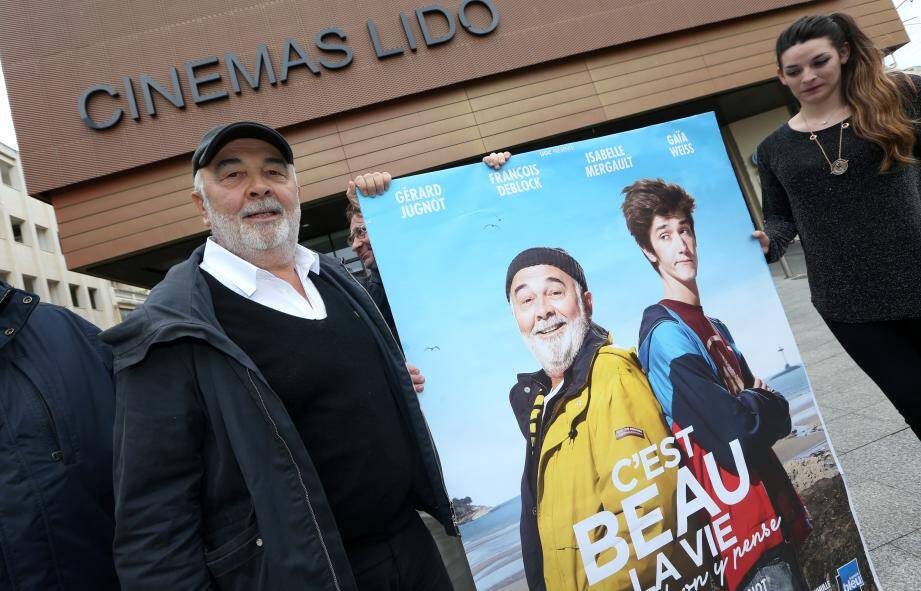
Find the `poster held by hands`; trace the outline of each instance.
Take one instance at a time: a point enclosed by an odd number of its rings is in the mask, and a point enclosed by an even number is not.
[[[723,589],[738,590],[878,588],[797,347],[758,243],[751,238],[752,224],[713,114],[704,114],[649,127],[516,155],[499,171],[475,164],[394,180],[386,194],[360,202],[406,356],[426,377],[426,392],[419,397],[442,461],[445,483],[459,521],[468,560],[480,591],[517,589],[645,591],[653,589]]]

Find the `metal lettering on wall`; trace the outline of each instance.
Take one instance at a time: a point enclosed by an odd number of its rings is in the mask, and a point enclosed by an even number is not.
[[[332,71],[347,67],[353,62],[354,54],[347,42],[348,36],[342,28],[334,27],[320,30],[314,40],[314,47],[323,55],[315,61],[296,39],[288,38],[280,48],[280,59],[277,67],[266,43],[256,47],[253,67],[249,69],[235,52],[226,52],[223,57],[211,56],[186,62],[180,69],[174,66],[169,69],[169,82],[162,83],[143,73],[134,78],[123,76],[119,87],[106,83],[94,84],[85,89],[78,99],[79,116],[87,126],[95,130],[105,130],[118,125],[126,114],[133,120],[139,120],[143,113],[150,117],[157,116],[156,95],[178,109],[185,109],[187,103],[180,83],[183,76],[190,89],[190,100],[196,105],[230,97],[225,79],[230,81],[229,90],[238,96],[242,91],[241,78],[252,90],[258,90],[264,78],[271,86],[287,82],[291,71],[302,66],[315,76],[321,76],[321,68]],[[456,35],[457,23],[470,35],[484,36],[493,32],[499,25],[499,12],[491,0],[463,0],[455,14],[440,6],[426,6],[415,9],[414,15],[422,43],[429,47],[446,43]],[[374,21],[367,20],[366,29],[378,60],[403,55],[407,48],[414,53],[421,42],[408,15],[401,11],[399,16],[405,41],[383,40]],[[489,11],[490,23],[483,27],[477,26],[468,18],[467,9],[476,3]],[[108,118],[93,118],[88,111],[92,101],[109,101],[112,107]],[[432,30],[432,24],[440,20],[448,31],[437,35]],[[139,106],[138,94],[143,101]]]

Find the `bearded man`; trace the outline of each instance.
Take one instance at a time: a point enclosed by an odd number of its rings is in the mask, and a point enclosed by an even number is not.
[[[523,560],[529,589],[560,591],[586,590],[623,591],[635,589],[630,572],[634,571],[641,589],[655,588],[658,554],[666,557],[687,583],[695,574],[675,536],[677,471],[675,456],[662,455],[661,442],[670,436],[661,411],[633,351],[616,348],[610,333],[592,321],[593,303],[581,265],[563,249],[538,247],[526,249],[513,259],[507,270],[506,293],[523,339],[542,369],[533,373],[520,374],[510,393],[510,403],[528,445],[521,488],[522,507],[520,525]],[[641,503],[631,503],[632,520],[644,515],[643,538],[657,541],[655,551],[638,559],[623,505],[626,498],[653,485],[656,490]],[[643,450],[654,470],[648,471],[631,460]],[[573,527],[597,519],[598,527]],[[615,470],[617,463],[626,458],[628,464]]]
[[[415,510],[424,510],[438,519],[449,534],[457,535],[435,450],[422,415],[410,375],[399,348],[369,296],[339,262],[299,246],[300,203],[291,147],[277,131],[257,123],[237,122],[208,131],[192,157],[194,188],[191,196],[212,236],[185,261],[173,267],[136,314],[103,336],[114,348],[116,379],[115,462],[115,565],[124,590],[272,590],[373,591],[389,589],[428,591],[451,589],[434,541]]]

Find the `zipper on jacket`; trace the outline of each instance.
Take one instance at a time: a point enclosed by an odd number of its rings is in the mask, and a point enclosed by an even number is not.
[[[341,590],[332,560],[321,529],[318,522],[315,511],[311,503],[309,492],[304,482],[302,474],[287,443],[281,435],[276,424],[268,412],[261,391],[258,387],[253,379],[251,371],[247,368],[247,375],[260,400],[264,415],[273,429],[275,437],[282,443],[295,470],[305,498],[306,504],[317,532],[318,537],[331,574],[335,589]]]
[[[386,327],[404,362],[404,369],[409,377],[412,384],[412,377],[405,366],[406,358],[401,346],[384,318],[382,313],[373,298],[367,290],[347,268],[340,258],[339,263],[343,270],[359,287],[366,295],[371,302]],[[436,465],[441,486],[448,501],[448,507],[456,532],[460,534],[459,528],[453,506],[448,495],[442,468],[435,444],[429,428],[423,414],[423,422],[430,445],[436,457]]]
[[[54,417],[49,404],[39,389],[33,384],[32,390],[40,404],[47,420],[53,444],[52,447],[51,457],[53,461],[58,462],[63,460],[64,455],[60,437]]]

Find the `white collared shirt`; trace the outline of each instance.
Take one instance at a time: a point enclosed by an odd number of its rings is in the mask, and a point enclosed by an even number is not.
[[[562,381],[546,395],[544,399],[544,404],[545,408],[550,399],[560,392],[564,385],[564,381]]]
[[[209,237],[206,243],[201,269],[207,272],[224,286],[249,300],[286,314],[306,319],[319,320],[326,318],[326,308],[321,296],[308,275],[312,272],[318,275],[320,271],[319,257],[316,253],[300,245],[296,249],[294,266],[308,299],[300,295],[289,283],[235,255],[215,242]]]

